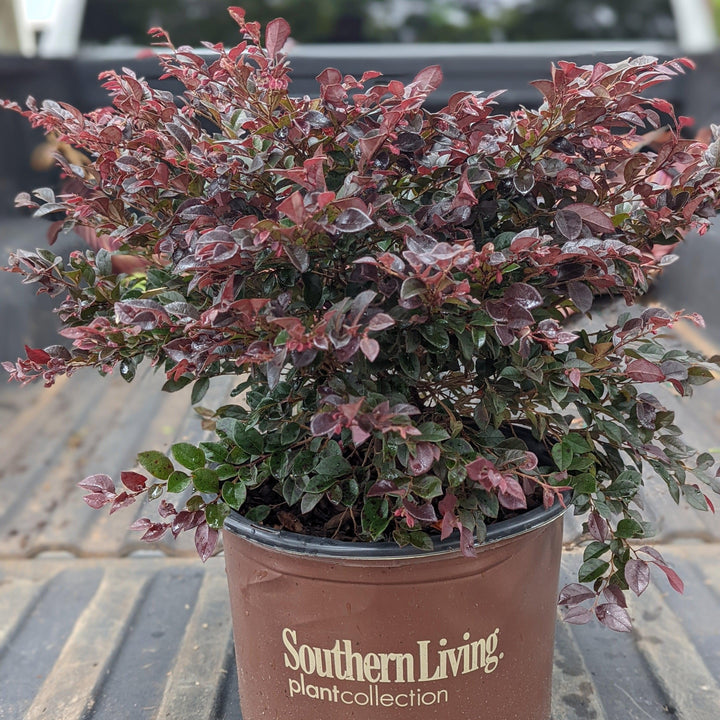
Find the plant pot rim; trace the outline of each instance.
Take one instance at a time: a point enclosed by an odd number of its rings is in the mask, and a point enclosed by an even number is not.
[[[292,554],[322,558],[388,561],[397,559],[424,558],[430,556],[457,554],[460,550],[460,540],[457,533],[444,540],[434,537],[432,552],[411,546],[400,547],[395,542],[368,542],[344,541],[274,529],[252,522],[233,509],[224,522],[224,529],[254,544]],[[564,507],[558,500],[549,508],[538,507],[509,519],[488,526],[487,534],[484,542],[474,544],[477,549],[521,535],[549,524],[565,513],[569,506],[571,494],[567,492],[563,494]]]

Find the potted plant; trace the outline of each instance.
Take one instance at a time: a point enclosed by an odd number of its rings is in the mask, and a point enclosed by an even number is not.
[[[47,188],[17,198],[36,215],[64,212],[63,229],[93,230],[102,249],[72,252],[66,262],[50,250],[12,254],[8,269],[62,300],[57,309],[69,347],[28,348],[27,357],[4,365],[15,380],[53,380],[87,366],[131,380],[144,359],[166,374],[168,392],[193,383],[192,400],[215,440],[140,453],[139,468],[122,473],[119,487],[105,474],[82,480],[87,504],[113,512],[142,498],[158,502],[157,514],[132,523],[148,541],[192,531],[201,558],[214,554],[223,525],[244,718],[388,718],[486,715],[547,720],[563,512],[568,504],[584,519],[589,541],[578,579],[559,594],[566,620],[580,624],[594,618],[614,630],[630,630],[626,593],[642,594],[655,565],[679,591],[682,582],[646,539],[653,533],[638,499],[645,467],[655,471],[673,497],[701,510],[713,509],[704,487],[719,491],[712,456],[688,448],[670,413],[650,391],[653,383],[669,383],[682,396],[713,377],[709,363],[691,352],[665,348],[658,333],[690,315],[649,308],[595,331],[565,329],[568,313],[590,313],[596,293],[619,294],[631,304],[667,257],[657,247],[674,245],[689,228],[707,229],[720,187],[718,148],[680,138],[684,123],[666,101],[642,95],[653,85],[683,72],[690,61],[641,58],[587,68],[563,61],[535,85],[544,98],[539,109],[493,114],[493,94],[459,93],[437,114],[422,107],[442,78],[439,67],[425,68],[407,86],[369,71],[359,80],[331,68],[318,75],[319,97],[293,97],[285,46],[290,30],[281,18],[261,28],[232,7],[243,41],[231,49],[209,44],[210,55],[175,47],[160,29],[163,68],[185,88],[179,99],[126,72],[103,74],[113,106],[86,114],[59,102],[3,103],[87,156],[87,163],[58,160],[75,187],[59,196]],[[234,401],[213,410],[199,406],[213,376],[237,375]],[[667,123],[671,129],[659,148],[646,152],[637,133]]]

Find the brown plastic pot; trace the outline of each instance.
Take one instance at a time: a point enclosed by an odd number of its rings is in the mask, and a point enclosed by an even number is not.
[[[558,503],[548,510],[540,508],[492,527],[474,559],[463,557],[452,539],[439,543],[431,553],[387,543],[346,543],[262,528],[234,513],[225,523],[224,540],[238,671],[241,711],[244,720],[397,720],[407,718],[481,720],[549,720],[557,590],[562,540],[562,508]]]

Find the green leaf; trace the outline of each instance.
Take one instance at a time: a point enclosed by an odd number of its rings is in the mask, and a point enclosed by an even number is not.
[[[391,519],[391,514],[389,508],[389,504],[386,498],[368,498],[363,507],[361,513],[361,522],[363,531],[370,535],[373,541],[379,540],[386,529]]]
[[[226,447],[222,443],[214,442],[201,442],[199,446],[203,451],[208,461],[218,463],[224,462],[227,458],[228,452]]]
[[[296,476],[300,476],[310,472],[312,470],[316,460],[316,457],[315,453],[308,450],[303,450],[294,457],[292,468],[293,466],[293,472]]]
[[[471,332],[463,332],[456,335],[456,336],[461,354],[466,360],[470,360],[473,358],[475,350],[475,346]]]
[[[305,492],[310,493],[323,493],[327,491],[337,483],[338,481],[336,477],[325,475],[315,475],[305,487]]]
[[[306,514],[310,512],[317,504],[323,497],[323,493],[313,494],[307,494],[307,493],[302,496],[301,505],[301,513]]]
[[[597,557],[594,557],[582,563],[578,573],[578,578],[581,583],[590,582],[600,577],[608,570],[610,566],[608,562],[604,561]]]
[[[642,483],[642,476],[637,470],[631,469],[627,469],[618,475],[617,477],[607,489],[607,493],[610,495],[629,498],[634,497]]]
[[[244,483],[240,482],[231,483],[229,482],[225,482],[222,487],[222,498],[230,507],[238,511],[245,501],[247,496],[247,489]]]
[[[711,381],[714,377],[711,371],[705,367],[697,366],[693,366],[688,369],[688,382],[692,385],[701,385]]]
[[[413,436],[413,441],[440,442],[450,439],[449,433],[441,426],[433,422],[427,422],[417,427],[421,434],[418,436]]]
[[[204,452],[200,449],[189,443],[178,443],[171,446],[171,451],[175,460],[184,467],[190,470],[195,470],[205,466],[206,462],[206,458]]]
[[[442,484],[438,477],[428,475],[421,478],[412,480],[412,490],[415,495],[427,500],[443,495]]]
[[[642,526],[637,520],[626,518],[619,521],[615,533],[615,537],[620,538],[644,537],[644,531]]]
[[[270,507],[266,505],[260,505],[255,507],[248,510],[245,514],[246,519],[252,522],[257,523],[261,523],[267,518],[271,511]]]
[[[208,468],[199,468],[192,473],[193,484],[198,491],[204,493],[211,493],[215,494],[219,492],[219,478],[216,472]]]
[[[194,385],[191,394],[191,403],[194,405],[200,402],[206,394],[210,386],[210,378],[199,378]]]
[[[556,402],[561,403],[565,400],[569,390],[569,386],[562,386],[550,383],[548,387],[551,394],[553,398]]]
[[[292,445],[297,439],[300,434],[302,428],[298,423],[292,422],[291,423],[283,424],[281,432],[281,444],[284,446]]]
[[[186,376],[182,376],[175,380],[167,380],[164,384],[161,389],[164,392],[176,392],[185,387],[192,382],[192,377]]]
[[[481,328],[473,327],[472,332],[473,344],[477,350],[481,349],[485,344],[487,337],[487,331]]]
[[[574,453],[581,454],[590,450],[591,448],[585,438],[576,433],[568,433],[562,440],[562,444],[563,444],[572,449]]]
[[[151,501],[159,499],[163,494],[165,490],[165,486],[159,483],[158,484],[154,484],[148,488],[147,493],[147,500]]]
[[[449,335],[443,326],[437,323],[420,326],[419,331],[422,336],[435,348],[442,350],[448,349],[450,344]]]
[[[230,514],[230,508],[225,502],[218,502],[206,506],[205,514],[208,525],[212,528],[217,529],[222,529],[225,518]]]
[[[715,460],[713,456],[709,453],[702,453],[697,457],[696,467],[700,470],[706,470],[711,467],[715,464]]]
[[[416,354],[412,353],[400,353],[397,358],[402,371],[412,379],[417,379],[420,374],[420,361]]]
[[[597,491],[597,482],[595,477],[587,472],[570,479],[570,482],[575,491],[576,494],[591,495]]]
[[[554,461],[558,469],[561,471],[567,470],[572,462],[574,455],[572,448],[563,442],[552,445],[551,453]]]
[[[351,507],[357,500],[360,493],[360,489],[358,483],[353,476],[343,483],[341,503],[347,507]]]
[[[296,475],[291,475],[283,481],[282,490],[283,497],[288,505],[292,506],[300,500],[304,491],[307,478]]]
[[[684,496],[689,505],[694,508],[702,511],[706,511],[709,509],[704,495],[697,487],[690,485],[682,485],[682,491]]]
[[[221,481],[225,481],[234,478],[238,475],[238,467],[234,465],[228,464],[221,464],[216,467],[215,470],[217,472],[218,476]]]
[[[466,455],[471,455],[475,452],[470,444],[465,440],[461,438],[452,438],[444,442],[443,446],[444,450],[450,453],[456,453],[461,456]]]
[[[584,550],[583,557],[584,561],[599,557],[612,549],[609,545],[601,542],[593,541],[586,546]]]
[[[263,436],[254,428],[244,429],[239,422],[234,428],[233,439],[238,446],[249,455],[254,456],[262,455],[264,448]]]
[[[158,451],[146,451],[138,454],[137,459],[139,464],[155,477],[166,481],[170,475],[175,470],[171,460],[164,454]]]
[[[170,475],[167,481],[167,488],[168,492],[179,493],[186,489],[190,482],[190,476],[185,472],[177,470]]]
[[[330,456],[322,459],[313,470],[320,475],[326,475],[335,478],[349,473],[352,469],[351,465],[343,456]]]
[[[432,551],[434,547],[431,537],[426,532],[414,530],[409,533],[409,541],[413,546],[425,551]]]

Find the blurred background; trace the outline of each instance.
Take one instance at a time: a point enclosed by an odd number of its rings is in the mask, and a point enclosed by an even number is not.
[[[329,65],[358,76],[370,68],[407,83],[424,66],[438,62],[443,68],[444,84],[429,100],[429,109],[439,109],[456,90],[507,90],[499,99],[499,112],[537,104],[541,96],[527,83],[550,72],[551,63],[563,58],[584,64],[646,54],[665,58],[690,55],[698,65],[697,71],[653,90],[675,103],[678,113],[692,116],[696,122],[689,134],[720,120],[720,53],[718,49],[719,0],[247,0],[234,0],[247,10],[247,17],[264,23],[278,15],[287,18],[292,28],[293,89],[299,94],[316,93],[315,76]],[[227,14],[227,0],[0,0],[0,97],[22,102],[28,96],[67,101],[86,111],[108,103],[96,77],[103,69],[128,67],[158,86],[175,89],[168,81],[160,81],[158,65],[147,35],[149,27],[163,26],[177,44],[199,45],[201,40],[234,44],[238,38],[237,27]],[[16,193],[59,182],[51,158],[53,147],[16,114],[0,110],[0,250],[4,256],[17,247],[35,247],[44,243],[44,227],[12,209]],[[719,238],[715,234],[691,239],[680,250],[685,259],[667,269],[655,288],[656,301],[705,314],[711,336],[720,343],[720,312],[713,287],[720,267]],[[45,300],[20,291],[15,280],[0,273],[0,356],[4,359],[21,353],[23,344],[42,345],[54,341],[54,328],[48,324],[48,313],[36,313]],[[69,237],[60,239],[67,249],[79,241]]]

